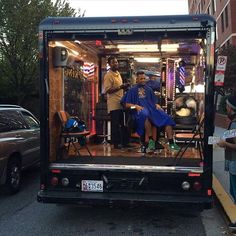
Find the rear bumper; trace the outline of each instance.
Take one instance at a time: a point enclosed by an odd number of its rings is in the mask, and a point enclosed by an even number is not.
[[[188,205],[193,205],[205,207],[210,208],[213,203],[213,197],[186,196],[174,195],[164,195],[136,193],[135,194],[121,193],[92,193],[70,192],[48,191],[39,191],[37,197],[38,202],[45,203],[57,203],[80,204],[89,204],[93,205],[100,204],[104,205],[109,204],[132,204],[141,203],[153,205],[154,204],[159,204]]]

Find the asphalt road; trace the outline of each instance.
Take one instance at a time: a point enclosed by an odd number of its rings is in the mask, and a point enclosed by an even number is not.
[[[173,209],[169,207],[163,207],[147,208],[143,207],[129,208],[123,208],[91,207],[86,206],[43,204],[37,202],[36,197],[39,186],[39,168],[35,167],[23,173],[23,185],[21,191],[17,194],[12,196],[8,196],[0,191],[0,236],[25,236],[40,235],[49,236],[85,235],[139,235],[150,235],[171,236],[169,235],[188,236],[214,236],[227,235],[225,222],[222,217],[222,212],[218,211],[217,206],[210,210],[206,210],[201,213],[190,211],[187,209]]]

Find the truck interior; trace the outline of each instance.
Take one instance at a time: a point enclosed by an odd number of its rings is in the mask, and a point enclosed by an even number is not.
[[[85,33],[74,33],[73,37],[61,38],[53,34],[48,42],[49,68],[49,122],[50,131],[49,138],[50,162],[59,163],[64,162],[86,164],[105,164],[115,166],[121,163],[127,165],[168,166],[201,167],[203,161],[204,118],[205,80],[207,41],[206,31],[185,31],[179,34],[175,32],[157,32],[147,33],[143,31],[137,32],[119,30],[121,31],[115,32]],[[107,60],[110,55],[115,55],[119,63],[119,70],[124,83],[135,84],[135,73],[142,69],[145,73],[147,81],[151,79],[155,80],[159,86],[155,91],[162,109],[174,119],[176,123],[174,129],[175,141],[181,147],[181,151],[169,151],[168,142],[164,130],[159,130],[158,135],[159,142],[163,145],[165,149],[159,149],[152,153],[140,153],[140,138],[135,131],[128,111],[124,109],[124,121],[130,131],[130,140],[133,148],[113,149],[111,142],[111,122],[106,106],[106,96],[103,90],[103,79],[105,74],[109,69]],[[89,132],[80,136],[65,136],[63,128],[65,124],[57,114],[61,111],[65,112],[66,117],[75,116],[84,121]]]

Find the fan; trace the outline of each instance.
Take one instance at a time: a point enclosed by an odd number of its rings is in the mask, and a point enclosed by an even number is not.
[[[175,107],[176,109],[174,117],[176,123],[181,124],[195,124],[197,120],[196,118],[197,108],[197,103],[195,99],[187,94],[182,94],[182,95],[177,97],[174,102]]]

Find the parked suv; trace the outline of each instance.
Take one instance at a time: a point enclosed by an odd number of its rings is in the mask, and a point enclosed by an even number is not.
[[[5,185],[8,192],[11,193],[15,193],[19,191],[21,183],[21,171],[26,168],[31,166],[39,162],[40,148],[40,131],[39,122],[35,116],[27,110],[19,106],[13,105],[0,105],[0,184]]]

